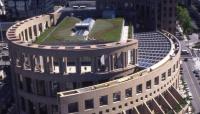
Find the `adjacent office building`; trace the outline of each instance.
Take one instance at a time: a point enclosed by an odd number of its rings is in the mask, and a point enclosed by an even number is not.
[[[15,18],[19,19],[22,18],[29,17],[37,15],[48,12],[52,12],[53,11],[54,3],[56,1],[52,0],[6,0],[5,3],[7,13],[7,17],[11,18]]]
[[[97,1],[96,5],[98,10],[114,10],[116,13],[116,15],[123,16],[125,16],[129,18],[134,22],[135,28],[139,31],[149,31],[159,29],[163,29],[168,31],[172,33],[175,33],[176,25],[176,0],[95,0]]]

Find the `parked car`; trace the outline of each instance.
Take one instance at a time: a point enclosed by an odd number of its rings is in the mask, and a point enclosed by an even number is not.
[[[193,70],[192,72],[195,74],[199,74],[198,71],[199,70]]]
[[[200,77],[199,74],[195,74],[195,77]]]
[[[188,61],[188,58],[184,58],[184,61]]]
[[[181,76],[183,73],[183,71],[181,69],[180,72]]]

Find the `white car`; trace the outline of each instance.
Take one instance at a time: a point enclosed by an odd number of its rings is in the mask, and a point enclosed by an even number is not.
[[[189,90],[188,95],[190,99],[193,99],[192,94]]]

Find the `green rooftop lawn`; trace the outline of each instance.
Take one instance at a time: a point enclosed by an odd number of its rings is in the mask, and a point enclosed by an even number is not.
[[[97,19],[93,28],[91,31],[91,34],[90,32],[89,37],[95,38],[97,40],[109,42],[112,41],[118,41],[120,40],[122,27],[123,19],[121,18],[118,18],[114,19]]]
[[[36,39],[35,43],[42,44],[49,44],[59,42],[73,43],[76,42],[91,42],[94,40],[87,40],[89,41],[84,40],[84,38],[80,36],[71,36],[72,31],[71,31],[75,24],[81,21],[80,19],[73,17],[65,17],[57,26],[53,26],[47,29]],[[94,41],[101,42],[106,42],[119,41],[121,36],[121,32],[123,20],[122,18],[118,18],[114,19],[97,19],[94,26],[91,31],[89,35],[89,38],[93,38],[97,40]]]
[[[35,43],[42,44],[55,42],[68,40],[67,41],[79,40],[80,38],[73,36],[71,36],[72,31],[71,31],[75,24],[81,21],[77,18],[71,17],[67,17],[63,19],[57,26],[53,26],[47,29],[39,36],[35,42]]]

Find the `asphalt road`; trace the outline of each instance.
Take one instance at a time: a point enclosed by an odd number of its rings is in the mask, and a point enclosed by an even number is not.
[[[193,62],[190,58],[188,61],[189,62],[184,62],[182,63],[183,71],[183,77],[184,79],[187,83],[191,93],[192,93],[193,98],[192,103],[193,106],[195,110],[195,114],[200,112],[200,87],[199,82],[200,82],[197,77],[196,78],[192,71],[194,69]]]
[[[191,93],[192,93],[193,98],[192,103],[193,106],[195,110],[195,114],[200,113],[200,80],[199,80],[198,79],[192,71],[197,68],[195,68],[195,63],[194,58],[200,58],[200,55],[198,51],[192,50],[187,47],[191,47],[187,45],[189,44],[188,42],[190,41],[181,41],[182,47],[182,49],[190,51],[188,55],[182,55],[182,59],[184,58],[188,58],[188,61],[183,61],[181,66],[183,67],[183,77],[184,79],[187,83]],[[199,73],[200,75],[200,70]],[[200,76],[199,78],[200,79]]]

